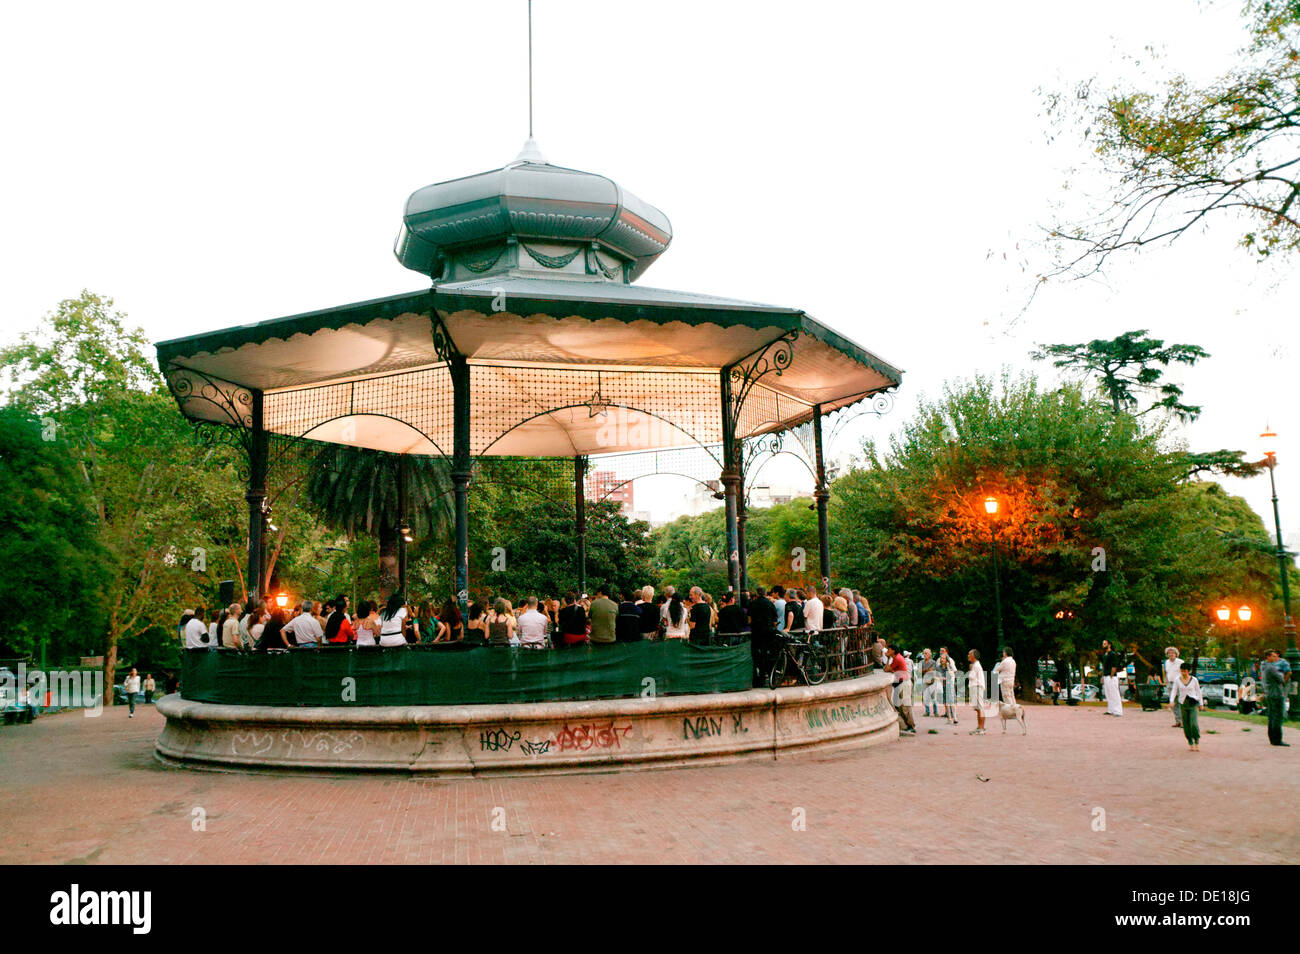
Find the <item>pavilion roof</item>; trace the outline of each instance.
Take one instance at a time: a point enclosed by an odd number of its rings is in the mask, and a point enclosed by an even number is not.
[[[754,382],[739,417],[738,438],[783,430],[808,420],[816,403],[826,413],[900,384],[901,371],[797,309],[622,283],[496,274],[419,291],[159,342],[157,358],[183,412],[192,419],[248,426],[252,391],[263,392],[265,427],[272,432],[401,453],[451,454],[452,406],[450,373],[433,340],[439,324],[471,367],[471,444],[475,455],[562,456],[714,443],[721,438],[720,371],[759,358],[783,337],[788,343],[790,362]]]

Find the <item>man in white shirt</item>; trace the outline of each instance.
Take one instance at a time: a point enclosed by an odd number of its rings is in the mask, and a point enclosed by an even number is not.
[[[187,609],[183,615],[189,618],[183,629],[184,645],[186,649],[201,649],[208,648],[208,629],[202,621],[201,614],[197,614],[192,610]]]
[[[809,586],[808,591],[809,595],[804,604],[805,631],[809,633],[820,632],[823,628],[824,605],[818,597],[815,586]]]
[[[976,729],[971,732],[972,735],[985,735],[984,699],[985,689],[985,677],[982,665],[979,661],[979,651],[972,648],[968,653],[968,660],[970,664],[968,672],[968,684],[971,704],[975,711],[978,724]]]
[[[527,609],[518,617],[517,626],[517,631],[521,646],[533,648],[543,648],[545,644],[546,632],[548,620],[538,609],[538,597],[529,595],[527,602]]]
[[[1003,657],[995,666],[993,671],[998,675],[1000,702],[1015,704],[1014,692],[1016,669],[1016,663],[1012,655],[1012,650],[1009,646],[1003,648]]]
[[[1177,688],[1175,684],[1179,679],[1179,675],[1183,660],[1179,657],[1177,648],[1173,646],[1168,646],[1165,651],[1166,659],[1163,666],[1164,676],[1163,680],[1169,691],[1169,703],[1173,713],[1173,727],[1182,727],[1180,707],[1177,698]]]
[[[282,632],[292,635],[293,640],[298,647],[313,648],[317,647],[323,637],[323,629],[312,614],[313,602],[308,600],[303,602],[300,613],[283,626]]]

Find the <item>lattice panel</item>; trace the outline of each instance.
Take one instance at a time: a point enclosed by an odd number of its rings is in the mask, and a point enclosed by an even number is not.
[[[607,444],[611,450],[644,444],[647,448],[668,443],[717,442],[721,437],[721,414],[717,373],[569,369],[472,365],[471,372],[472,415],[470,444],[475,455],[498,452],[502,438],[518,427],[546,418],[557,431],[556,445],[566,432],[584,432],[583,448]],[[563,454],[567,448],[555,445],[548,453]],[[609,435],[608,441],[601,440],[601,431]]]
[[[264,400],[265,425],[269,431],[296,437],[319,437],[344,443],[366,443],[353,435],[370,425],[367,419],[373,416],[408,425],[434,445],[431,451],[451,454],[453,439],[453,399],[449,372],[445,365],[351,382],[267,394]],[[334,423],[328,435],[311,433]]]
[[[752,386],[740,411],[737,427],[736,438],[742,439],[772,431],[779,428],[782,421],[805,412],[811,405],[793,398],[766,385],[762,380]]]

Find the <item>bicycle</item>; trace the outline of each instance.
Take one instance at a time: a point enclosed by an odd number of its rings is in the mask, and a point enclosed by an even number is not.
[[[779,650],[767,674],[767,685],[773,689],[779,688],[791,679],[808,686],[821,684],[826,678],[829,667],[828,652],[813,641],[803,642],[785,635]]]

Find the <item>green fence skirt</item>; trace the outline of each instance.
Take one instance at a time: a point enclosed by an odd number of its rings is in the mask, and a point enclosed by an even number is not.
[[[749,645],[697,646],[680,639],[534,651],[491,647],[464,649],[358,649],[348,648],[245,653],[231,650],[193,650],[184,653],[181,694],[184,699],[208,703],[279,706],[379,706],[497,704],[737,691],[751,688],[753,672]]]

